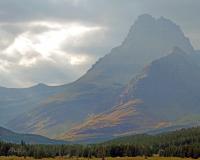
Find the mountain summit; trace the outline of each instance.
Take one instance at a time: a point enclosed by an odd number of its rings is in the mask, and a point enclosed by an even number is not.
[[[195,51],[194,50],[188,38],[184,34],[180,28],[180,27],[170,20],[162,17],[157,19],[147,14],[145,14],[138,17],[134,24],[131,28],[127,36],[121,45],[111,50],[111,52],[97,62],[93,67],[86,75],[81,78],[85,78],[92,77],[91,75],[96,75],[98,72],[102,78],[93,80],[98,81],[104,79],[111,81],[111,83],[116,82],[116,83],[125,84],[132,78],[132,76],[137,74],[141,69],[145,65],[156,59],[166,55],[170,53],[171,49],[176,46],[180,48],[187,53],[191,53]]]
[[[171,51],[171,48],[176,46],[180,48],[184,51],[188,53],[192,52],[193,48],[188,38],[185,37],[180,27],[170,20],[163,17],[161,17],[157,19],[153,18],[151,15],[145,14],[140,16],[139,16],[135,23],[134,24],[131,28],[127,37],[123,43],[123,46],[129,47],[133,47],[133,46],[139,49],[146,48],[150,48],[156,51],[160,51],[159,52],[157,56],[162,56],[168,52],[169,52],[169,48]],[[151,54],[148,55],[153,57],[151,58],[155,58],[152,56],[156,56],[155,54],[151,55]]]

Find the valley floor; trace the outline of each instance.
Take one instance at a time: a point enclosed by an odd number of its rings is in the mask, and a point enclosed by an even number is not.
[[[115,159],[120,160],[194,160],[190,158],[184,158],[168,157],[150,157],[146,158],[142,157],[124,157],[120,158],[116,157],[118,158],[105,158],[105,160],[117,160]],[[59,157],[55,158],[44,158],[39,160],[101,160],[101,158],[94,158],[90,159],[86,158],[64,158]],[[0,160],[36,160],[33,158],[28,158],[12,157],[0,157]]]

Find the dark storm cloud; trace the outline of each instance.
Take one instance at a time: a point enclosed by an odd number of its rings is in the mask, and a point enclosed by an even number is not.
[[[130,7],[130,3],[132,4],[136,3],[134,1],[108,0],[110,1],[103,0],[99,1],[95,0],[14,0],[16,1],[10,0],[0,0],[0,18],[1,22],[19,22],[42,19],[45,20],[51,19],[54,20],[64,20],[77,21],[75,20],[84,21],[91,21],[92,24],[94,20],[102,22],[106,20],[105,16],[108,16],[108,20],[110,15],[116,14],[120,14],[120,10],[124,8]]]
[[[199,12],[200,1],[196,0],[168,0],[170,1],[162,0],[99,0],[14,0],[0,0],[0,18],[1,22],[14,22],[41,21],[49,21],[66,22],[77,21],[82,23],[89,24],[98,24],[107,26],[111,29],[110,32],[110,36],[114,36],[115,41],[118,43],[125,35],[130,26],[134,21],[138,15],[145,13],[149,13],[155,16],[165,16],[174,20],[178,23],[188,32],[194,32],[195,28],[199,28],[200,22],[194,18]]]

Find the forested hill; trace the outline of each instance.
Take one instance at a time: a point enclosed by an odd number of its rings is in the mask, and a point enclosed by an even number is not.
[[[118,138],[104,143],[105,146],[117,146],[120,148],[124,148],[125,146],[129,148],[129,146],[135,146],[145,148],[145,152],[153,154],[158,154],[159,156],[172,157],[189,157],[196,158],[200,157],[200,127],[194,127],[187,129],[183,129],[171,132],[158,134],[156,135],[143,134],[124,137]],[[122,150],[124,149],[119,149]]]
[[[146,157],[156,155],[168,157],[185,157],[200,158],[200,127],[195,127],[197,128],[183,129],[177,131],[160,134],[154,135],[138,135],[120,138],[107,142],[101,144],[83,145],[32,145],[23,143],[19,144],[15,144],[7,143],[0,142],[0,156],[26,156],[38,158],[51,157],[61,156],[74,157],[88,157],[86,158],[96,157],[100,158],[105,157],[129,157],[144,156]]]
[[[191,145],[189,144],[193,145],[197,144],[200,146],[200,126],[186,129],[182,129],[174,131],[156,134],[152,135],[153,134],[141,134],[128,136],[117,138],[106,142],[103,144],[110,145],[123,145],[127,144],[142,145]]]

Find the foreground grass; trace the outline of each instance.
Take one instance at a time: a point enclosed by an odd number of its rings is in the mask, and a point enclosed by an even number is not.
[[[99,158],[94,158],[90,159],[86,158],[70,158],[59,157],[55,158],[44,158],[39,160],[102,160]],[[167,157],[149,157],[146,159],[151,160],[194,160],[190,158],[183,158]],[[124,157],[120,158],[116,157],[118,158],[105,158],[105,160],[147,160],[143,157]],[[0,160],[34,160],[34,158],[31,158],[27,157],[26,159],[19,157],[0,157]]]

